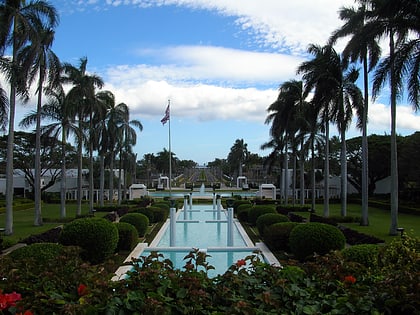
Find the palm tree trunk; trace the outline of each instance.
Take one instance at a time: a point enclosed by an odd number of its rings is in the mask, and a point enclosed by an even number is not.
[[[42,84],[43,80],[42,75],[42,70],[40,70],[40,74],[38,90],[38,95],[36,117],[36,129],[35,152],[35,167],[34,190],[35,211],[34,220],[34,226],[42,226],[41,205],[41,163],[40,159],[41,143],[41,125],[40,127],[41,121],[41,116],[42,90]]]
[[[110,157],[110,166],[109,183],[109,202],[112,203],[113,203],[113,195],[114,185],[113,187],[114,171],[113,167],[114,161],[114,153],[112,152],[110,152],[111,156]]]
[[[347,214],[347,169],[346,148],[346,143],[345,128],[342,128],[341,133],[341,151],[340,155],[341,163],[340,161],[341,167],[341,189],[340,193],[341,197],[341,216],[345,217]]]
[[[89,144],[89,163],[90,167],[89,174],[89,209],[90,213],[93,213],[94,203],[94,180],[93,171],[94,165],[93,152],[93,141],[91,140]]]
[[[61,155],[62,161],[61,168],[61,172],[60,193],[60,199],[61,203],[60,208],[60,218],[65,218],[66,216],[66,156],[65,152],[66,142],[66,130],[65,126],[62,126],[62,136]]]
[[[311,162],[312,166],[311,186],[311,210],[314,211],[315,209],[315,200],[316,198],[315,193],[316,195],[315,186],[316,185],[315,178],[315,144],[314,146],[315,139],[315,135],[313,134],[310,136],[312,137],[311,144],[311,157],[312,161]]]
[[[101,155],[100,158],[100,189],[99,196],[100,206],[103,207],[104,205],[104,198],[105,180],[105,168],[104,163],[105,165],[105,159],[103,155]]]
[[[391,193],[391,218],[390,235],[397,235],[398,221],[398,168],[397,153],[396,130],[396,100],[397,92],[394,62],[395,53],[394,52],[395,48],[394,43],[393,33],[391,30],[390,35],[390,49],[391,67],[390,76],[391,98]]]
[[[10,90],[9,111],[9,129],[7,145],[6,177],[6,205],[5,228],[5,235],[13,235],[13,206],[14,184],[14,180],[13,175],[14,171],[13,160],[14,150],[13,152],[14,144],[14,124],[15,116],[16,94],[16,88],[14,83],[12,82]]]
[[[292,205],[295,206],[296,200],[296,188],[297,170],[297,160],[296,151],[294,148],[293,157],[293,174],[292,191]]]
[[[305,185],[304,172],[304,164],[305,162],[304,157],[303,140],[301,144],[300,159],[300,201],[300,205],[304,205],[305,203],[305,188],[304,183]]]
[[[121,205],[122,194],[121,190],[122,180],[122,150],[120,150],[119,170],[118,171],[118,205]]]
[[[369,99],[368,74],[368,70],[367,57],[365,54],[363,62],[364,84],[364,104],[362,122],[362,209],[361,226],[369,226],[368,215],[368,153],[367,128],[368,107]]]
[[[287,205],[288,203],[288,191],[289,187],[288,174],[289,173],[288,168],[288,142],[286,138],[285,146],[284,163],[285,172],[284,173],[284,204]]]
[[[82,166],[83,168],[82,161],[83,158],[82,153],[82,147],[83,143],[82,138],[82,130],[81,123],[79,123],[79,128],[78,133],[79,131],[78,140],[78,162],[77,183],[77,206],[76,215],[80,216],[82,211],[81,212],[82,198]],[[81,119],[80,116],[79,119]]]
[[[323,216],[325,217],[329,217],[329,123],[328,119],[324,119],[325,123],[325,147],[324,168],[324,203]]]

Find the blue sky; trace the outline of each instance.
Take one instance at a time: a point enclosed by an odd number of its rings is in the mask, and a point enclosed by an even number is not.
[[[101,76],[105,82],[105,89],[115,93],[117,103],[124,102],[131,108],[131,118],[140,120],[144,128],[143,132],[139,132],[135,151],[140,159],[147,153],[156,153],[168,147],[168,123],[164,126],[160,123],[169,98],[171,102],[171,148],[180,160],[193,160],[201,164],[212,161],[216,158],[226,158],[236,139],[243,139],[252,153],[268,156],[269,151],[260,151],[260,145],[269,140],[269,126],[264,124],[267,107],[276,99],[278,86],[288,79],[299,79],[295,72],[298,65],[307,58],[305,51],[309,43],[324,44],[332,31],[341,25],[336,11],[342,6],[354,5],[352,0],[299,0],[293,1],[271,0],[101,0],[58,0],[53,2],[60,14],[60,20],[53,49],[62,61],[77,64],[81,57],[88,57],[88,71]],[[370,105],[369,133],[389,134],[390,126],[387,89],[381,97]],[[420,130],[420,116],[412,111],[412,107],[403,103],[398,108],[398,132],[404,135]],[[35,106],[35,99],[24,107],[18,106],[17,121]],[[348,137],[359,136],[359,132],[351,128]]]

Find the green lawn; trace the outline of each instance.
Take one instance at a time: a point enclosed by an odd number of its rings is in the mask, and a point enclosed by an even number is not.
[[[361,226],[357,223],[347,223],[343,225],[363,233],[370,235],[375,236],[388,242],[392,240],[396,236],[390,236],[389,231],[391,219],[389,212],[375,208],[369,208],[369,226]],[[420,216],[399,213],[398,218],[398,226],[403,227],[410,236],[416,237],[420,237]],[[347,216],[361,216],[361,205],[349,204],[347,208]],[[340,204],[330,204],[330,215],[340,215]],[[321,215],[323,214],[323,205],[319,204],[315,206],[316,214]]]
[[[61,224],[60,221],[60,205],[56,204],[42,204],[42,217],[47,221],[41,226],[34,226],[34,209],[14,211],[13,226],[14,232],[12,236],[4,236],[5,241],[9,241],[15,243],[31,235],[34,235],[42,233]],[[67,218],[74,218],[76,215],[77,204],[67,204],[66,207]],[[0,213],[0,227],[5,227],[5,213]],[[88,205],[82,205],[82,214],[88,214]]]
[[[11,236],[5,236],[4,239],[9,242],[14,243],[29,236],[41,233],[61,224],[60,221],[60,205],[56,204],[43,204],[42,209],[42,214],[45,221],[44,226],[35,227],[33,224],[34,216],[33,209],[14,211],[14,234]],[[358,223],[342,224],[360,232],[374,236],[389,242],[395,237],[389,235],[390,220],[390,216],[388,212],[374,208],[369,208],[369,226],[360,226]],[[420,216],[410,215],[399,213],[399,227],[403,227],[408,234],[415,237],[420,237]],[[353,204],[348,204],[348,216],[360,216],[362,206]],[[68,218],[74,218],[76,214],[76,204],[68,204],[66,207]],[[340,215],[340,204],[330,204],[330,215]],[[323,205],[319,203],[316,207],[316,214],[322,215],[323,211]],[[5,213],[0,214],[0,227],[5,227]],[[88,213],[88,204],[82,205],[82,214]]]

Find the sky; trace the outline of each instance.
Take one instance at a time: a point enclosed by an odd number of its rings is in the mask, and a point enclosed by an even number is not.
[[[137,133],[137,145],[133,148],[139,159],[149,153],[156,154],[169,146],[169,133],[172,152],[181,160],[193,160],[201,165],[219,159],[226,159],[236,139],[243,139],[250,152],[265,156],[269,154],[269,150],[261,151],[260,146],[269,140],[269,125],[265,124],[268,106],[276,100],[279,85],[290,79],[301,79],[296,73],[297,67],[310,57],[306,51],[310,43],[324,45],[332,32],[342,24],[337,13],[340,7],[354,5],[353,0],[257,0],[56,0],[51,2],[58,10],[60,19],[52,49],[62,61],[78,66],[81,57],[88,57],[87,71],[102,77],[105,83],[103,89],[111,91],[115,95],[117,104],[123,102],[129,106],[131,118],[139,120],[143,126],[143,131]],[[389,90],[385,88],[379,98],[370,104],[368,133],[390,134]],[[397,128],[400,135],[408,135],[420,130],[420,115],[415,113],[410,105],[402,100],[397,108]],[[27,105],[17,107],[17,122],[27,113],[35,107],[35,97]],[[164,115],[169,99],[171,107],[170,124],[162,125],[160,121]],[[351,138],[362,134],[352,126],[347,136]],[[338,43],[336,50],[343,48],[343,41]],[[332,134],[337,134],[333,125]]]

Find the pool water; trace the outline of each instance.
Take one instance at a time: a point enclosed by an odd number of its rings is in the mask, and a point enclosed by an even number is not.
[[[197,248],[220,247],[227,247],[227,219],[226,214],[222,209],[221,214],[221,220],[217,221],[217,211],[212,210],[212,205],[194,205],[192,211],[187,209],[187,217],[184,221],[184,210],[178,212],[177,217],[175,243],[175,247],[190,247]],[[233,246],[241,246],[245,247],[246,243],[236,227],[233,231],[234,241]],[[156,247],[170,247],[170,236],[169,229],[167,229]]]

